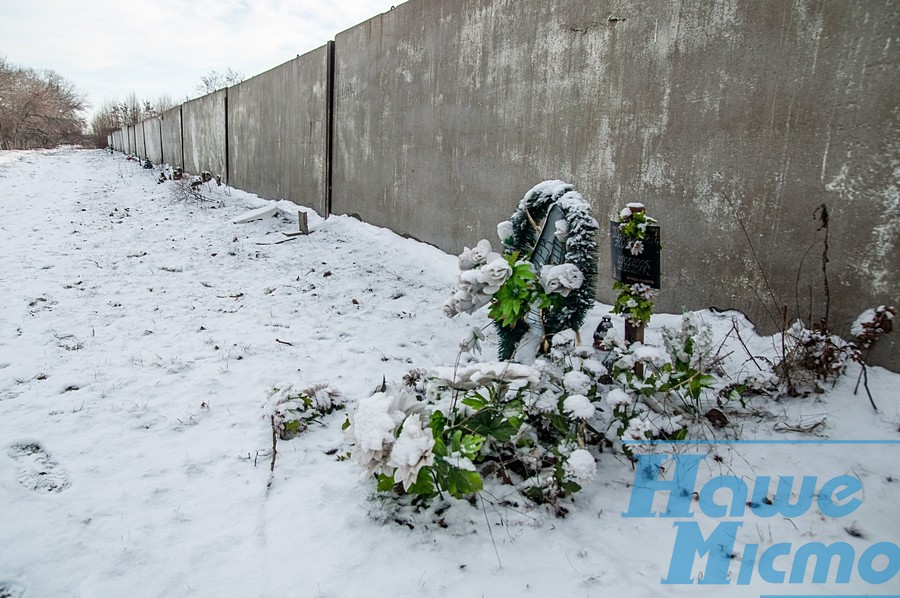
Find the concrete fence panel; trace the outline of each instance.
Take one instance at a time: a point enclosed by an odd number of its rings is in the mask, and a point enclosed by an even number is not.
[[[889,43],[897,9],[889,4],[787,0],[651,0],[645,1],[413,0],[338,35],[335,42],[334,212],[359,214],[363,219],[456,252],[484,237],[498,245],[494,224],[507,218],[526,191],[540,180],[558,178],[572,182],[591,203],[601,224],[627,202],[640,201],[662,223],[664,281],[657,308],[670,312],[711,306],[741,309],[766,332],[774,331],[783,305],[791,317],[824,316],[825,298],[820,259],[822,236],[813,212],[823,203],[830,209],[830,327],[845,334],[855,316],[867,306],[894,302],[900,293],[896,264],[900,263],[900,217],[895,170],[900,139],[897,62]],[[608,240],[602,236],[598,298],[612,302]],[[887,336],[876,359],[900,366],[893,338]]]
[[[140,122],[135,125],[135,140],[136,145],[135,154],[142,159],[146,157],[146,147],[144,131],[144,123]]]
[[[326,214],[327,140],[328,129],[327,94],[328,57],[327,46],[323,46],[228,89],[228,163],[229,184],[271,199],[285,199],[314,208],[321,214]]]
[[[160,116],[161,122],[161,138],[163,161],[171,166],[184,168],[183,160],[182,129],[182,107],[180,106],[166,111]]]
[[[143,132],[146,150],[146,157],[150,159],[152,163],[157,164],[163,163],[163,158],[161,134],[161,121],[158,117],[143,121]]]
[[[225,106],[226,90],[220,90],[187,102],[182,106],[183,132],[184,170],[195,175],[203,171],[208,171],[214,175],[222,175],[223,179],[227,177],[226,166],[226,119]]]

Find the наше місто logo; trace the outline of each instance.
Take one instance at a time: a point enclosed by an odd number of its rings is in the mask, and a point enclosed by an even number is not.
[[[866,490],[860,478],[850,473],[829,476],[813,475],[753,475],[716,475],[704,480],[698,479],[698,472],[717,469],[709,463],[714,459],[706,445],[703,452],[694,448],[686,454],[636,454],[635,479],[627,509],[621,514],[628,518],[656,518],[672,522],[674,540],[666,574],[661,584],[712,584],[788,584],[795,590],[798,584],[836,584],[835,589],[850,584],[875,591],[896,587],[900,553],[895,537],[876,539],[866,543],[842,541],[819,542],[812,534],[794,534],[790,541],[755,542],[745,523],[776,519],[789,520],[795,527],[807,517],[850,520],[866,503]],[[817,451],[808,449],[813,461]],[[844,445],[867,441],[843,441]]]

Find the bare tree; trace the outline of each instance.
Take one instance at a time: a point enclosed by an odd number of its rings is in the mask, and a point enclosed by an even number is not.
[[[208,94],[223,88],[232,86],[244,80],[244,74],[227,67],[224,72],[212,70],[205,75],[201,76],[201,83],[197,85],[195,89],[202,95]]]
[[[106,100],[94,113],[90,122],[90,136],[96,147],[106,146],[108,134],[125,126],[135,124],[143,120],[156,117],[177,105],[169,95],[160,95],[156,100],[140,99],[135,92],[131,92],[124,100]]]
[[[4,149],[25,149],[41,147],[53,147],[63,143],[77,143],[81,141],[84,122],[81,114],[86,106],[85,99],[69,81],[53,71],[38,71],[9,64],[5,59],[0,59],[0,146]]]

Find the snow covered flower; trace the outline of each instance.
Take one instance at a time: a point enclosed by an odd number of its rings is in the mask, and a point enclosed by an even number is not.
[[[444,303],[442,307],[442,311],[445,316],[449,318],[453,318],[460,312],[456,306],[457,304],[452,297]]]
[[[583,419],[590,419],[595,413],[596,409],[592,402],[585,396],[581,394],[572,394],[563,401],[563,411],[567,414],[574,418]]]
[[[491,252],[491,245],[489,241],[483,238],[470,252],[471,257],[476,265],[485,263],[488,256]]]
[[[485,339],[485,336],[481,329],[477,327],[473,327],[467,337],[461,341],[459,346],[461,352],[481,352],[480,341]]]
[[[581,271],[574,264],[566,263],[565,264],[550,266],[544,266],[541,271],[540,282],[546,293],[558,293],[564,296],[568,296],[569,291],[579,289],[584,281],[584,277]]]
[[[577,335],[575,331],[571,329],[566,329],[555,334],[551,340],[551,356],[555,359],[560,360],[576,348]]]
[[[550,265],[542,267],[540,278],[540,283],[547,294],[560,292],[562,285],[558,278],[558,277],[553,276],[553,270],[554,266],[548,266]]]
[[[506,260],[502,258],[497,258],[480,269],[481,274],[480,278],[484,285],[483,292],[487,294],[495,294],[505,282],[512,275],[512,268]]]
[[[590,358],[584,360],[581,365],[581,369],[597,378],[607,375],[609,372],[605,365],[597,359]]]
[[[586,373],[574,370],[566,373],[563,377],[563,384],[566,390],[572,394],[585,394],[589,393],[592,385],[592,380]]]
[[[395,394],[379,392],[364,400],[359,401],[356,407],[348,416],[350,425],[345,432],[345,439],[354,445],[351,454],[354,460],[366,470],[367,475],[382,472],[386,457],[390,452],[395,440],[395,431],[408,414],[422,412],[423,406],[414,395],[406,391],[401,391]]]
[[[509,238],[513,236],[514,231],[512,223],[509,221],[504,221],[497,224],[497,234],[501,241],[504,241]]]
[[[462,253],[458,257],[458,261],[460,270],[470,270],[484,263],[491,252],[491,246],[489,241],[483,239],[473,248],[465,247]]]
[[[653,298],[653,288],[648,285],[641,283],[637,283],[632,285],[631,286],[631,293],[644,299],[649,300]]]
[[[467,270],[459,272],[456,289],[468,295],[474,294],[479,292],[483,286],[481,270]]]
[[[593,480],[596,475],[596,463],[592,455],[586,449],[575,449],[568,457],[564,465],[565,472],[579,484],[585,484]]]
[[[526,403],[528,407],[538,412],[544,413],[548,413],[556,410],[558,402],[558,397],[552,390],[546,390],[541,393],[536,395],[532,393],[526,396]]]
[[[576,265],[567,263],[558,266],[558,276],[563,286],[571,290],[575,290],[581,287],[584,281],[584,275]]]
[[[396,468],[393,475],[395,482],[402,483],[404,490],[408,490],[415,482],[421,469],[434,463],[434,455],[432,451],[435,443],[430,427],[423,429],[419,415],[414,414],[407,417],[403,424],[403,428],[392,449],[388,465]]]
[[[397,425],[390,411],[393,398],[383,393],[377,393],[368,399],[360,401],[355,410],[348,416],[351,424],[346,431],[347,440],[353,443],[352,456],[356,462],[366,470],[368,476],[381,470],[384,458],[394,440],[394,431]]]
[[[630,208],[626,207],[620,211],[619,216],[620,220],[625,220],[631,217],[632,216],[632,212]]]
[[[609,407],[614,410],[620,406],[628,407],[634,403],[634,399],[623,390],[620,388],[615,388],[609,392],[606,398],[606,402]]]
[[[568,239],[569,235],[569,224],[565,219],[560,219],[555,222],[555,230],[554,234],[557,240],[564,243]]]
[[[652,436],[658,429],[649,420],[642,416],[638,416],[631,419],[622,437],[633,440],[645,440],[649,437],[648,433]]]

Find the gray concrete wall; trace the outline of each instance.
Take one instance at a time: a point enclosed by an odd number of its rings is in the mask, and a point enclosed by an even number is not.
[[[226,145],[225,104],[226,90],[220,90],[187,102],[182,106],[184,157],[184,170],[195,175],[203,171],[208,171],[214,175],[222,175],[224,180],[226,173]]]
[[[147,157],[155,164],[160,164],[163,162],[162,147],[160,124],[161,122],[159,118],[154,118],[143,121],[143,132],[145,143]]]
[[[134,125],[127,125],[125,129],[126,134],[127,154],[133,154],[136,152],[135,129]]]
[[[285,199],[314,208],[321,214],[326,213],[327,75],[327,45],[315,50],[228,89],[229,184],[270,199]]]
[[[163,159],[165,163],[171,166],[183,168],[182,135],[181,112],[181,106],[171,109],[161,114],[162,149]]]
[[[495,224],[509,216],[524,193],[541,179],[560,178],[576,184],[602,222],[629,201],[642,201],[663,226],[664,278],[657,308],[669,312],[712,306],[743,310],[766,333],[775,327],[768,313],[786,305],[791,315],[824,314],[820,259],[821,237],[812,213],[823,202],[831,210],[829,269],[832,329],[845,333],[853,318],[867,306],[898,302],[900,244],[898,66],[894,35],[899,13],[897,3],[789,0],[558,0],[411,0],[336,37],[334,172],[333,209],[455,251],[484,237],[496,242]],[[608,241],[602,241],[599,299],[612,302]],[[900,369],[896,334],[886,337],[873,360]],[[746,226],[761,263],[758,268],[737,217]],[[763,271],[775,294],[773,301],[764,290]]]
[[[135,134],[135,154],[142,159],[146,157],[146,148],[143,122],[136,124],[134,128]]]

